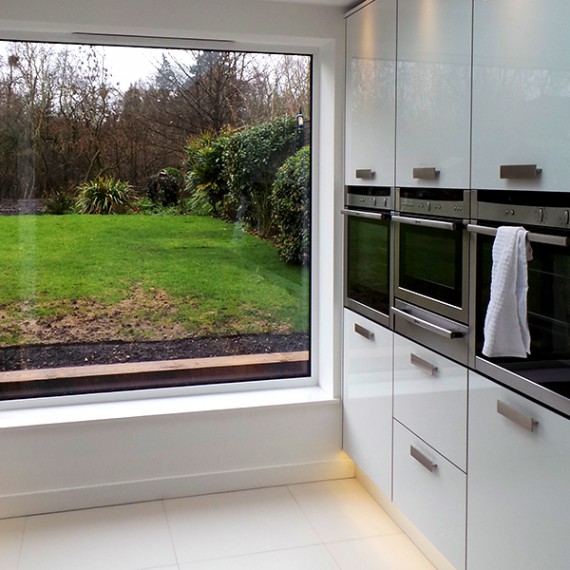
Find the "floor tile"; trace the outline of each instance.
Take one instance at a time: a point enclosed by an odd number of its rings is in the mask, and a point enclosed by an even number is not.
[[[198,562],[186,565],[181,565],[180,570],[296,570],[340,570],[325,546],[312,546],[288,550],[268,552],[259,554],[211,561]]]
[[[16,570],[17,568],[26,520],[25,518],[0,520],[0,568],[4,570]]]
[[[154,502],[45,515],[29,517],[24,536],[19,570],[137,570],[165,566],[173,566],[177,564],[162,502]]]
[[[435,570],[434,566],[425,558],[417,548],[405,535],[401,534],[333,543],[327,545],[327,547],[342,570]]]
[[[319,538],[294,500],[286,487],[261,489],[165,501],[166,512],[179,562],[186,563],[277,550],[320,544]]]
[[[341,480],[304,484],[290,486],[290,490],[296,500],[323,541],[327,542],[401,533],[401,530],[354,478]]]

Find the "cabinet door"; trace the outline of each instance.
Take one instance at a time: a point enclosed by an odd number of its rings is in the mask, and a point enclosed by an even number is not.
[[[465,567],[466,483],[466,475],[440,455],[432,448],[398,422],[394,420],[394,466],[393,501],[398,507],[448,560],[459,570]]]
[[[430,0],[399,0],[398,7],[396,182],[398,186],[432,186],[469,188],[470,142],[471,51],[472,0]],[[437,177],[432,177],[433,171],[438,171]]]
[[[392,428],[392,332],[346,309],[344,315],[344,343],[343,432],[344,450],[387,497],[391,498],[391,452]]]
[[[394,417],[416,434],[427,442],[450,461],[465,471],[467,459],[467,369],[452,361],[399,335],[394,336]]]
[[[474,0],[473,86],[473,133],[472,184],[473,188],[569,190],[570,164],[568,153],[570,142],[570,38],[568,31],[570,16],[570,2],[562,0]],[[504,173],[510,178],[501,178],[500,166],[534,165],[543,171],[538,176],[533,168],[516,168]]]
[[[468,546],[468,570],[534,570],[541,568],[552,570],[567,570],[570,560],[570,494],[569,490],[570,458],[570,421],[475,373],[470,373],[469,426]]]
[[[345,180],[347,185],[393,186],[394,181],[395,127],[395,66],[396,44],[396,0],[376,0],[351,14],[346,21],[347,46],[346,50],[346,147]]]

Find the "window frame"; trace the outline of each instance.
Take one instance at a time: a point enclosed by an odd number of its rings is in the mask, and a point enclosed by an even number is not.
[[[319,135],[316,128],[311,128],[311,200],[310,204],[311,234],[311,256],[309,286],[310,306],[310,318],[309,375],[302,377],[244,380],[222,383],[146,388],[137,388],[115,391],[32,397],[20,399],[16,398],[0,401],[0,411],[55,406],[157,400],[213,395],[219,395],[316,388],[322,385],[319,379],[322,354],[318,337],[322,327],[317,292],[320,280],[319,267],[319,241],[317,234],[321,221],[318,200],[320,150],[318,145]],[[155,36],[134,36],[118,34],[73,32],[69,33],[0,34],[0,41],[20,41],[85,45],[117,46],[151,48],[227,51],[311,56],[311,118],[313,126],[318,125],[321,113],[321,92],[320,88],[322,67],[321,50],[320,46],[294,46],[286,43],[273,44],[269,43],[255,44],[230,40],[205,40]],[[169,361],[151,361],[149,365],[160,363]],[[335,393],[328,385],[327,394]],[[38,375],[50,368],[37,370]],[[108,377],[112,377],[114,373],[109,371]],[[105,365],[112,369],[114,364]]]

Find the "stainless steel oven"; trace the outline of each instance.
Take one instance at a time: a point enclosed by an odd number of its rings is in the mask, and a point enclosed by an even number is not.
[[[390,326],[391,281],[390,277],[391,255],[391,236],[390,213],[393,202],[391,188],[381,187],[351,186],[346,188],[345,201],[346,206],[342,212],[345,216],[344,281],[344,306],[384,326]]]
[[[395,196],[395,212],[392,218],[394,230],[394,302],[393,309],[395,330],[450,357],[463,363],[467,363],[468,351],[468,302],[469,240],[466,228],[470,209],[469,191],[460,189],[420,188],[397,188]]]
[[[475,332],[472,338],[472,358],[471,367],[520,392],[569,416],[570,414],[570,194],[537,192],[485,191],[473,191],[473,223],[468,226],[471,237],[471,288],[472,294],[471,317]],[[533,252],[528,264],[527,316],[531,340],[528,358],[501,357],[489,358],[482,354],[485,318],[490,296],[493,242],[497,227],[503,225],[523,226],[528,232]]]

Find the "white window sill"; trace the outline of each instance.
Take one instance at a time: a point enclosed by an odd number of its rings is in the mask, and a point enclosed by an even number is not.
[[[7,429],[79,423],[178,414],[199,413],[217,411],[317,403],[332,403],[339,402],[319,387],[292,388],[195,395],[103,402],[24,407],[16,409],[5,409],[0,411],[0,429]]]

